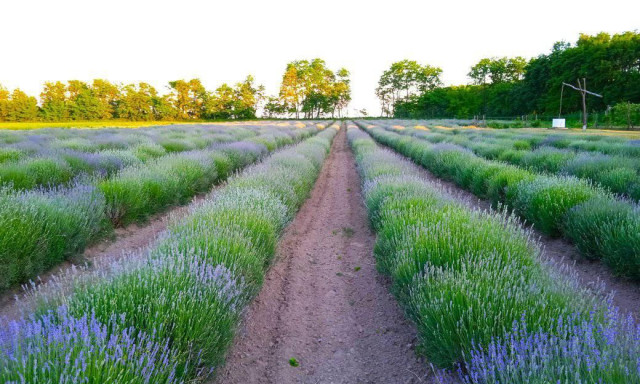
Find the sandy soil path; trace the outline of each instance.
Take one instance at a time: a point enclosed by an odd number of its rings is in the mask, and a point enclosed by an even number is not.
[[[369,228],[354,159],[346,139],[346,130],[342,129],[334,141],[331,153],[322,170],[313,192],[281,239],[277,259],[268,273],[262,290],[248,311],[224,367],[218,373],[216,383],[430,383],[433,379],[426,363],[417,357],[414,350],[416,339],[415,329],[405,318],[399,306],[389,292],[387,281],[377,273],[373,256],[375,237]],[[296,368],[290,364],[291,357],[300,364]]]

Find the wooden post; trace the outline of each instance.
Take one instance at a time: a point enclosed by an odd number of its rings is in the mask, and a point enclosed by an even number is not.
[[[580,79],[578,79],[578,87],[580,88],[580,92],[582,96],[583,118],[583,125],[582,129],[585,130],[587,129],[587,120],[588,120],[586,104],[586,78],[582,78],[582,86],[580,83]]]
[[[559,112],[558,118],[561,118],[562,112],[563,93],[565,83],[564,85],[564,83],[563,82],[561,89],[560,101]]]

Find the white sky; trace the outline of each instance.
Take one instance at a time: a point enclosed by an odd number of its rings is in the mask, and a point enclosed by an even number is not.
[[[209,90],[224,82],[236,83],[250,73],[272,93],[276,93],[287,61],[321,56],[333,70],[344,66],[352,72],[352,100],[349,111],[365,107],[369,112],[380,113],[374,92],[379,76],[392,62],[407,58],[442,67],[445,84],[467,83],[468,69],[482,57],[520,55],[529,57],[548,52],[556,40],[575,42],[579,33],[618,32],[640,29],[640,0],[543,0],[533,1],[503,0],[463,1],[455,0],[431,1],[270,0],[182,1],[100,0],[0,0],[0,83],[8,88],[19,87],[33,95],[39,95],[43,81],[57,80],[105,78],[115,82],[149,82],[163,92],[167,81],[182,78],[199,77]]]

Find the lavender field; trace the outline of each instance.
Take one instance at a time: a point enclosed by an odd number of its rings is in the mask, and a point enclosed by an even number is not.
[[[3,295],[0,307],[0,382],[123,383],[358,382],[500,383],[640,383],[640,328],[638,324],[640,261],[637,142],[631,137],[542,130],[497,130],[468,127],[465,121],[359,120],[338,123],[319,121],[181,125],[138,129],[1,131],[0,272]],[[127,236],[142,237],[144,241],[109,251],[94,251],[99,242],[118,245]],[[161,230],[151,230],[160,216],[165,224]],[[182,206],[181,214],[167,214]]]

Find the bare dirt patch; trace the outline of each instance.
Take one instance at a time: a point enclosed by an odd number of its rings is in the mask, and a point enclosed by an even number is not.
[[[434,382],[428,364],[415,354],[416,335],[415,328],[405,318],[402,311],[388,290],[388,282],[376,272],[373,254],[375,236],[369,229],[365,207],[362,203],[359,177],[343,129],[334,140],[331,153],[323,168],[310,198],[303,206],[281,240],[276,261],[267,274],[263,288],[248,310],[226,363],[218,372],[217,383],[427,383]]]

